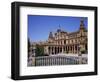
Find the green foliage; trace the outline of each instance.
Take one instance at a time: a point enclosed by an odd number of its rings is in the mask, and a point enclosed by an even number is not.
[[[81,54],[84,54],[86,52],[85,49],[86,48],[81,48],[80,50]]]
[[[43,46],[37,45],[36,46],[36,56],[44,56],[44,50]]]
[[[28,58],[29,58],[30,46],[30,41],[28,37]]]
[[[29,53],[30,44],[30,40],[28,38],[28,51]]]

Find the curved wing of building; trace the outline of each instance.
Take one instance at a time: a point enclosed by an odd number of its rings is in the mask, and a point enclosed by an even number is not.
[[[60,53],[69,54],[67,53],[78,54],[81,50],[81,52],[84,51],[82,52],[87,53],[88,49],[87,51],[87,41],[88,43],[87,39],[88,41],[87,36],[87,30],[84,25],[84,21],[82,19],[80,22],[80,26],[78,30],[74,32],[69,33],[61,29],[56,29],[58,30],[54,33],[51,32],[49,33],[47,41],[37,42],[37,43],[35,42],[31,44],[30,52],[31,51],[31,52],[35,54],[35,52],[32,52],[33,51],[35,50],[32,50],[36,48],[36,45],[39,45],[43,47],[44,49],[44,53],[50,55],[55,55]]]

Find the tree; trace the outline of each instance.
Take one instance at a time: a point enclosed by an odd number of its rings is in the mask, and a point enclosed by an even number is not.
[[[30,41],[28,37],[28,58],[29,58],[30,46]]]
[[[84,54],[85,54],[86,50],[85,52],[85,48],[81,48],[81,53]]]
[[[44,50],[43,46],[37,45],[36,46],[36,56],[44,56]]]

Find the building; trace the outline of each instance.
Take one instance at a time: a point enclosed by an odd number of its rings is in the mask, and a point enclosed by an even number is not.
[[[50,55],[55,55],[61,53],[63,53],[70,54],[68,53],[77,54],[81,51],[84,51],[82,52],[87,53],[88,49],[87,48],[87,41],[88,43],[87,34],[87,29],[86,29],[84,24],[84,20],[80,20],[80,22],[79,29],[77,31],[73,32],[70,33],[65,31],[61,29],[56,29],[58,30],[54,33],[50,32],[48,38],[48,40],[46,41],[35,42],[31,42],[30,53],[34,55],[35,55],[36,44],[37,45],[41,45],[44,49],[44,53]]]

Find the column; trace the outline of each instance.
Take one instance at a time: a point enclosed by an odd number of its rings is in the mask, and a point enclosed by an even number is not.
[[[72,53],[74,53],[74,44],[72,47]]]
[[[73,50],[73,46],[71,44],[71,54]]]
[[[77,55],[79,52],[79,48],[77,44]]]
[[[59,47],[57,49],[59,54]]]
[[[60,47],[58,47],[58,53],[60,53]]]
[[[67,46],[68,54],[69,52],[69,46]]]
[[[60,54],[62,51],[62,47],[60,47]]]
[[[69,46],[67,46],[67,51],[69,54]]]
[[[66,46],[64,46],[64,53],[66,53]]]
[[[51,54],[51,47],[49,47],[49,54]]]
[[[54,55],[55,53],[55,45],[53,49]]]
[[[64,47],[62,45],[62,53],[64,53]]]
[[[58,54],[58,47],[56,47],[56,54]]]
[[[73,55],[74,53],[74,45],[72,46],[73,48]]]
[[[64,50],[65,54],[66,53],[66,49],[67,50],[65,45]]]
[[[69,44],[69,54],[70,52],[70,48],[71,46]]]
[[[75,45],[73,45],[74,49],[74,52],[73,52],[75,55]]]
[[[57,53],[56,50],[56,45],[55,48],[55,55]]]
[[[52,47],[50,47],[50,54],[52,54]]]
[[[50,47],[48,47],[48,52],[50,55]]]
[[[75,53],[75,44],[74,46],[74,55]]]
[[[66,47],[66,53],[67,51],[67,45]]]
[[[53,53],[53,45],[52,47],[52,55]]]
[[[74,48],[72,44],[72,53],[73,55]]]
[[[52,48],[52,54],[54,54],[53,51],[53,45]]]
[[[71,46],[69,46],[69,51],[71,54]]]

